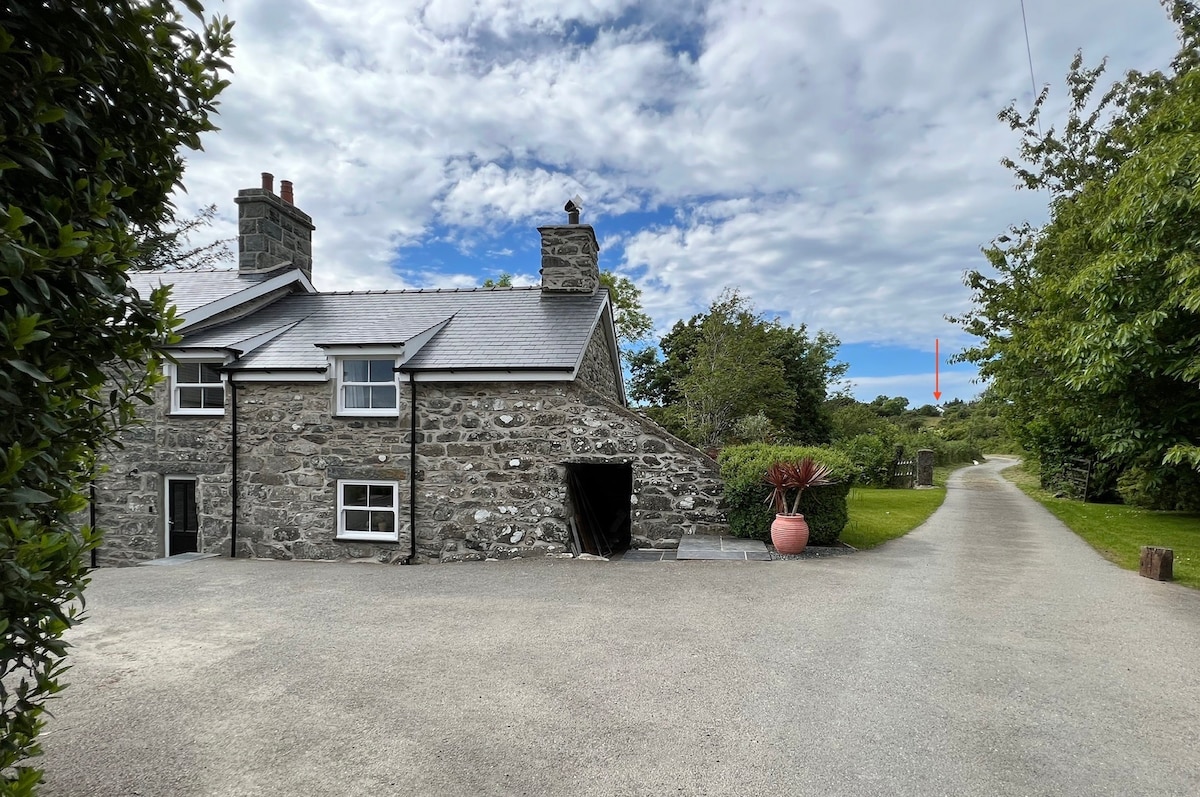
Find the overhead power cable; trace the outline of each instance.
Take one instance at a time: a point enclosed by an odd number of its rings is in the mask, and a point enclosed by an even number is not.
[[[1031,49],[1027,21],[1024,0],[1020,0],[1020,2],[1027,54],[1031,83],[1031,87],[1033,94],[1033,98],[1036,102],[1037,94],[1037,90],[1032,59]]]

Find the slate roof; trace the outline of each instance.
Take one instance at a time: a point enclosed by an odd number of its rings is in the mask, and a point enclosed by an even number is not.
[[[177,308],[179,313],[183,314],[256,285],[280,272],[241,275],[235,270],[168,270],[166,271],[136,272],[129,274],[130,283],[144,296],[154,289],[162,285],[172,286],[171,301]]]
[[[329,361],[321,345],[401,344],[445,321],[445,325],[405,365],[415,370],[571,370],[577,365],[608,296],[603,290],[591,296],[556,295],[544,297],[538,287],[522,288],[305,294],[289,295],[247,317],[184,337],[182,347],[237,348],[236,343],[280,329],[278,334],[236,362],[232,369],[323,369]]]

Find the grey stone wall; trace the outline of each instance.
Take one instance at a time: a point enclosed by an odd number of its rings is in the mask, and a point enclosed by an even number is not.
[[[568,546],[570,508],[566,483],[566,463],[618,463],[631,465],[633,471],[632,522],[633,547],[675,547],[681,534],[715,532],[726,528],[720,507],[722,487],[714,462],[641,417],[577,383],[421,384],[419,406],[423,437],[417,467],[418,486],[417,543],[423,558],[449,561],[562,553]]]
[[[589,225],[540,226],[542,260],[541,275],[541,289],[547,293],[580,293],[593,294],[599,285],[598,256],[599,248],[593,228]]]
[[[199,547],[201,551],[228,553],[231,526],[229,449],[230,428],[227,416],[167,416],[160,408],[169,406],[166,384],[156,387],[156,405],[143,410],[142,425],[128,428],[118,436],[124,448],[107,450],[101,458],[105,471],[96,478],[96,525],[106,533],[96,557],[100,565],[130,564],[164,556],[166,545],[164,478],[168,476],[194,476],[197,483],[197,504],[199,515]]]
[[[418,383],[417,536],[419,562],[550,555],[567,551],[571,509],[566,484],[566,463],[626,463],[633,469],[632,530],[634,547],[674,547],[681,534],[722,530],[721,487],[714,462],[641,417],[579,383]],[[409,554],[408,392],[405,387],[400,418],[332,418],[332,385],[325,383],[255,383],[239,385],[238,555],[288,559],[366,558],[393,563]],[[152,416],[147,426],[124,433],[126,448],[107,457],[111,472],[98,482],[98,525],[108,533],[98,559],[103,564],[126,564],[164,554],[163,477],[168,474],[197,476],[201,550],[229,553],[232,512],[228,392],[225,417]],[[400,483],[400,535],[396,544],[336,541],[336,481],[340,479],[386,480]]]
[[[328,383],[247,383],[239,385],[239,555],[287,559],[369,558],[393,563],[409,554],[408,517],[408,467],[410,422],[405,401],[399,418],[333,417],[333,385]],[[395,543],[336,541],[337,483],[339,479],[398,481],[399,485],[399,541]]]
[[[620,395],[617,381],[623,377],[615,370],[605,329],[605,323],[600,323],[597,328],[585,351],[577,377],[580,382],[615,402],[620,402]]]
[[[239,207],[239,271],[247,273],[268,271],[283,263],[290,262],[303,271],[312,280],[312,257],[311,240],[314,227],[311,217],[266,189],[242,189],[235,200]]]

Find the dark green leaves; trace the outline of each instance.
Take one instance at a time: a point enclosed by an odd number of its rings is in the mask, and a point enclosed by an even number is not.
[[[87,506],[83,493],[99,451],[131,419],[159,376],[153,365],[155,348],[169,340],[173,319],[162,292],[140,298],[128,286],[125,274],[138,249],[131,225],[157,225],[171,220],[169,196],[184,174],[181,147],[198,146],[200,133],[210,129],[229,46],[229,22],[215,19],[198,32],[187,29],[169,0],[50,0],[6,5],[0,35],[0,132],[0,432],[0,793],[30,795],[41,775],[24,760],[36,754],[44,700],[61,689],[63,633],[77,618],[76,603],[86,582],[84,556],[97,539],[76,514]],[[187,3],[195,14],[204,11],[198,2]]]
[[[714,446],[730,442],[740,424],[748,427],[750,419],[762,414],[769,424],[768,435],[810,443],[829,441],[829,422],[823,406],[828,385],[842,375],[846,366],[835,361],[838,340],[823,331],[811,339],[804,327],[792,328],[762,317],[737,291],[727,291],[703,314],[679,323],[659,343],[665,359],[660,361],[652,349],[639,353],[631,360],[633,398],[653,403],[648,413],[658,422],[697,445]]]
[[[1025,225],[998,239],[986,253],[993,272],[970,272],[965,280],[974,293],[975,310],[959,321],[982,342],[962,355],[977,364],[1006,404],[1015,435],[1046,464],[1075,456],[1101,459],[1112,475],[1135,474],[1140,482],[1177,485],[1175,497],[1164,497],[1164,507],[1200,501],[1200,275],[1200,19],[1195,3],[1163,0],[1180,29],[1181,48],[1170,73],[1130,73],[1096,99],[1096,89],[1103,66],[1088,70],[1077,55],[1067,81],[1071,101],[1066,125],[1043,132],[1037,125],[1045,94],[1026,117],[1009,108],[1000,116],[1022,135],[1019,164],[1008,159],[1022,185],[1047,190],[1051,220],[1038,230]],[[1144,484],[1131,486],[1131,494],[1147,495]]]

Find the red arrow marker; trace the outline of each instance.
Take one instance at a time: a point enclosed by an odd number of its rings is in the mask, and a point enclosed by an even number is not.
[[[935,400],[940,401],[942,393],[941,394],[939,383],[939,370],[940,362],[939,339],[935,339],[935,389],[933,393]]]

